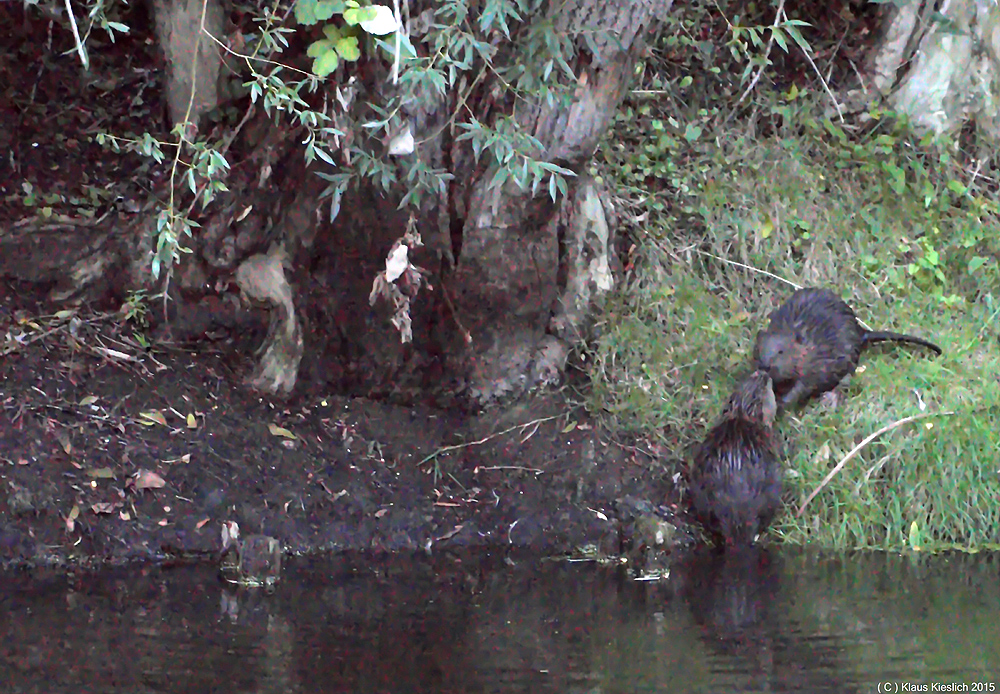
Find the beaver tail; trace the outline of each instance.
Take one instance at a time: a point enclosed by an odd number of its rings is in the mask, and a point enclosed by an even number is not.
[[[863,337],[863,343],[886,341],[894,341],[915,344],[931,349],[938,355],[942,355],[942,349],[934,343],[919,337],[888,331],[866,331]]]

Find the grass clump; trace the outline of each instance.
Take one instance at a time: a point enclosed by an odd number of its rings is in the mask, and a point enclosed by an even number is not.
[[[958,180],[960,168],[945,148],[908,136],[905,124],[875,113],[865,134],[848,136],[842,128],[813,116],[817,108],[800,99],[795,106],[796,129],[776,127],[765,136],[718,132],[710,138],[653,137],[653,148],[636,144],[654,129],[655,108],[628,106],[623,127],[603,149],[604,173],[615,179],[625,219],[633,219],[630,267],[586,351],[593,385],[589,403],[613,428],[655,439],[670,461],[684,458],[719,413],[737,379],[749,370],[754,333],[796,286],[830,286],[849,302],[867,327],[921,335],[943,346],[940,358],[923,349],[893,344],[870,346],[862,356],[859,372],[844,385],[838,409],[813,402],[780,418],[777,428],[788,441],[786,492],[790,506],[775,522],[773,533],[791,543],[812,543],[839,548],[982,548],[1000,545],[1000,348],[996,321],[1000,224],[993,191],[969,188]],[[848,462],[797,518],[794,512],[837,463],[868,435],[907,416],[954,412],[901,426],[876,438]],[[778,96],[773,109],[790,109]]]

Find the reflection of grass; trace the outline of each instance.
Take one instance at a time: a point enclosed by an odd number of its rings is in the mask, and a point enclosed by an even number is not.
[[[939,679],[946,673],[961,673],[966,677],[995,674],[1000,653],[1000,624],[995,617],[1000,606],[1000,594],[996,580],[996,564],[983,555],[897,556],[893,554],[853,553],[846,559],[826,553],[784,553],[787,559],[782,578],[782,595],[793,596],[772,613],[781,614],[804,633],[836,639],[846,668],[859,672],[900,672],[916,678]]]
[[[929,245],[960,249],[963,240],[998,236],[994,221],[937,208],[932,225],[921,193],[905,190],[902,196],[889,199],[870,172],[837,167],[800,144],[774,140],[757,144],[742,142],[690,175],[698,180],[697,212],[683,228],[645,229],[636,240],[635,267],[608,308],[587,351],[593,382],[591,407],[606,414],[609,426],[654,437],[677,458],[705,433],[740,374],[747,369],[753,336],[791,289],[765,272],[808,286],[831,286],[845,298],[868,326],[926,336],[942,346],[945,355],[893,344],[871,346],[862,356],[860,371],[844,385],[840,406],[834,411],[814,402],[781,418],[778,428],[790,440],[786,489],[790,507],[776,522],[773,534],[795,543],[811,542],[838,547],[900,547],[909,541],[913,522],[927,549],[954,544],[979,548],[1000,541],[1000,356],[992,297],[982,289],[982,275],[968,276],[963,255],[949,265],[945,254],[923,253]],[[847,452],[871,433],[899,419],[921,413],[948,411],[957,414],[903,425],[872,441],[843,468],[796,519],[793,512]]]

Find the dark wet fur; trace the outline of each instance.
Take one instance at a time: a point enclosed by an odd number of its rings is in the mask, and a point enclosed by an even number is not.
[[[767,529],[780,506],[781,484],[781,466],[772,427],[776,411],[770,376],[758,370],[743,381],[732,395],[719,420],[696,451],[688,479],[693,511],[698,519],[716,538],[727,546],[739,546],[752,544],[756,536]]]
[[[776,392],[783,393],[782,404],[788,406],[831,390],[844,378],[855,371],[862,351],[869,342],[894,341],[922,345],[941,355],[940,347],[922,338],[888,331],[867,331],[860,325],[851,307],[830,290],[818,288],[806,288],[797,291],[771,315],[767,329],[758,333],[754,350],[754,360],[759,368],[770,372]]]

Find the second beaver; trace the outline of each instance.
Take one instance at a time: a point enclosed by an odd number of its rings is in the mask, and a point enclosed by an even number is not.
[[[688,477],[692,508],[699,521],[728,546],[751,545],[759,533],[767,529],[780,505],[782,474],[778,452],[772,428],[777,409],[771,378],[766,372],[758,370],[742,381],[730,398],[719,420],[696,451]]]
[[[765,370],[771,375],[776,391],[786,390],[781,399],[782,405],[788,407],[810,397],[832,390],[842,379],[856,370],[863,348],[869,343],[887,340],[917,344],[941,354],[941,348],[923,338],[887,331],[869,331],[862,327],[851,307],[832,291],[824,288],[804,288],[795,291],[789,299],[770,315],[768,327],[757,335],[753,356],[758,368]]]

